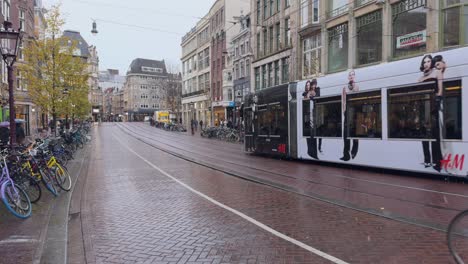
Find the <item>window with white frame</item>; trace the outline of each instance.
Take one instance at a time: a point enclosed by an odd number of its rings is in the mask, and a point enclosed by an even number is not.
[[[240,64],[240,76],[239,76],[240,78],[245,77],[245,68],[243,60]]]
[[[313,0],[312,13],[312,22],[315,23],[319,23],[319,0]]]
[[[22,88],[22,80],[21,71],[19,70],[17,70],[16,83],[16,89],[18,90],[22,90],[23,86]]]
[[[245,71],[246,71],[245,75],[246,77],[250,76],[250,61],[248,58],[246,61]]]
[[[1,60],[2,76],[2,81],[3,83],[7,83],[8,82],[7,75],[8,74],[7,67],[6,63],[2,60]]]
[[[301,15],[301,27],[304,27],[308,25],[308,10],[309,5],[308,0],[301,0],[301,5],[300,9]]]
[[[314,35],[303,40],[303,77],[307,77],[317,75],[321,72],[321,51],[322,47],[321,42],[321,36],[319,32],[318,34]]]
[[[5,21],[10,21],[10,0],[5,0],[3,1],[2,2],[2,14],[4,18]]]
[[[23,31],[25,31],[25,11],[21,10],[20,9],[19,14],[20,30]]]
[[[18,59],[19,61],[23,61],[24,60],[24,56],[23,49],[24,49],[23,45],[23,41],[20,41],[18,48]]]

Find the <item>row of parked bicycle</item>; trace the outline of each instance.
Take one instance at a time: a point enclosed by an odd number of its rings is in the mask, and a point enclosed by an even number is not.
[[[50,137],[43,139],[36,139],[35,142],[27,146],[18,146],[13,148],[7,147],[0,151],[0,165],[2,172],[0,179],[0,192],[1,198],[7,209],[16,217],[24,219],[30,217],[32,210],[32,203],[38,202],[42,195],[42,191],[41,184],[55,197],[64,191],[70,191],[72,187],[72,180],[67,168],[68,161],[73,159],[74,152],[78,149],[83,147],[90,139],[88,135],[90,128],[90,124],[86,123],[71,131],[63,134],[59,137]]]
[[[187,131],[182,124],[174,123],[171,122],[169,123],[155,121],[151,121],[150,124],[150,126],[154,126],[154,127],[163,129],[167,131],[174,131],[181,132],[185,132]]]
[[[225,127],[208,127],[204,129],[203,129],[201,133],[202,138],[203,137],[210,138],[214,138],[230,142],[243,142],[243,137],[241,131],[240,131],[236,129]]]

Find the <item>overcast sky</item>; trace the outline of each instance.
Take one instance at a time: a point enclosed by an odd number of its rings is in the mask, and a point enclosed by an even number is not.
[[[99,67],[101,71],[110,68],[119,70],[121,75],[125,74],[132,60],[136,58],[143,58],[159,60],[164,59],[167,64],[176,65],[180,68],[181,42],[181,37],[193,27],[199,19],[196,17],[201,17],[207,13],[215,0],[172,0],[168,1],[158,0],[134,0],[130,1],[116,0],[42,0],[45,8],[57,3],[62,2],[62,13],[67,23],[63,29],[79,31],[89,45],[96,45],[100,61]],[[93,19],[96,20],[98,33],[95,37],[91,33]],[[133,26],[144,27],[139,28]],[[159,30],[168,32],[161,32]]]

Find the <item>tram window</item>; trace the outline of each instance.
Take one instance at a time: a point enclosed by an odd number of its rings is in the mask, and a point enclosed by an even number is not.
[[[287,125],[286,114],[284,110],[284,107],[280,104],[270,105],[271,118],[270,123],[270,134],[273,135],[280,135],[285,134],[283,133],[287,131]]]
[[[447,139],[462,139],[462,111],[461,88],[461,81],[459,80],[457,81],[450,81],[444,83],[445,94],[444,107],[444,137]]]
[[[268,110],[266,105],[262,106],[259,106],[258,109],[257,117],[258,125],[258,131],[259,135],[269,135],[270,133],[270,123],[271,117],[270,118],[271,113]]]
[[[310,118],[310,100],[303,100],[302,117],[303,115],[303,135],[304,137],[308,137],[311,135]]]
[[[316,137],[342,137],[342,111],[341,96],[336,97],[322,98],[316,100],[314,121],[316,126]]]
[[[246,134],[250,134],[252,131],[252,110],[249,106],[249,108],[245,108],[244,113],[244,118],[245,132]]]
[[[347,118],[349,133],[350,137],[377,138],[381,138],[382,134],[381,119],[381,94],[380,90],[375,92],[372,92],[347,95]]]
[[[388,95],[388,133],[389,138],[418,138],[422,139],[431,138],[431,131],[434,125],[431,121],[431,109],[434,109],[434,94],[433,89],[430,84],[423,84],[423,85],[394,89],[389,90]]]

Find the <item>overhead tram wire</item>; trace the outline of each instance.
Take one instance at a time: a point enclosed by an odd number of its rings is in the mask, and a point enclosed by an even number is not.
[[[130,9],[138,11],[143,11],[150,12],[153,14],[155,13],[168,16],[182,17],[189,18],[204,20],[209,20],[209,19],[201,17],[183,14],[165,12],[161,12],[159,8],[159,10],[143,8],[139,8],[126,6],[118,5],[107,3],[91,1],[81,0],[75,0],[72,2],[77,2],[82,4],[93,5],[91,6],[99,5],[109,7],[124,9],[128,10]]]
[[[200,17],[180,14],[172,13],[167,13],[156,11],[149,9],[135,8],[105,3],[99,2],[92,2],[84,0],[76,0],[74,1],[86,4],[90,4],[95,5],[95,4],[117,8],[151,11],[170,16],[184,17],[189,18],[193,18],[201,20],[209,20],[209,18]],[[158,32],[176,35],[182,37],[187,33],[174,32],[161,29],[137,25],[118,22],[109,20],[101,19],[93,19],[96,21],[100,21],[106,23],[112,24],[143,29]],[[289,12],[289,15],[294,14],[301,11],[302,7],[309,7],[313,3],[309,2],[305,5],[299,7]],[[228,23],[232,23],[232,25],[224,30],[225,32],[228,31],[238,23],[238,21],[227,21]],[[359,37],[359,32],[349,38],[348,42],[355,38]],[[301,26],[299,23],[293,27],[298,31]],[[325,14],[319,17],[319,21],[327,18]],[[265,28],[269,27],[264,25],[252,24],[255,26]],[[249,12],[252,14],[256,14],[257,8],[254,8],[254,10]],[[425,6],[423,8],[431,10],[439,10]],[[328,56],[328,52],[323,52],[321,56]],[[434,33],[439,33],[437,30],[427,35],[430,36]],[[392,37],[396,34],[390,34],[386,35],[381,36],[388,36]],[[345,4],[351,9],[351,3]],[[287,28],[279,26],[281,27],[279,28],[284,30]],[[266,19],[260,18],[263,20],[268,20],[268,18]],[[293,26],[289,29],[292,30]]]
[[[177,32],[169,31],[161,29],[138,25],[132,24],[123,23],[115,21],[102,19],[96,18],[98,19],[93,19],[94,21],[98,21],[110,24],[114,24],[117,25],[130,27],[143,29],[153,31],[170,34],[180,36],[178,37],[182,37],[184,34]]]

